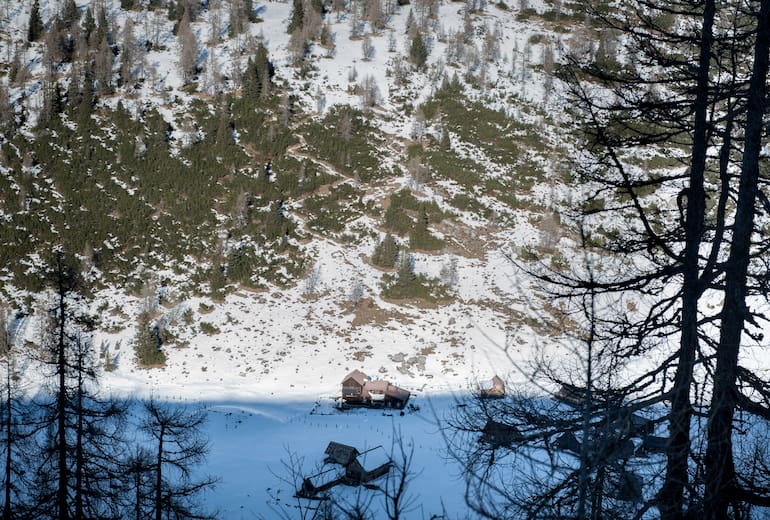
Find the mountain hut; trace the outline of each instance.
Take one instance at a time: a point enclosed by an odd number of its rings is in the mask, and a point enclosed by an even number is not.
[[[505,396],[505,383],[499,376],[495,375],[490,381],[481,381],[479,384],[479,394],[481,398],[501,398]]]
[[[335,463],[344,466],[346,466],[358,457],[359,453],[357,448],[332,441],[330,441],[325,451],[326,458],[325,463]]]
[[[360,404],[364,402],[363,395],[363,389],[365,382],[371,379],[365,374],[358,370],[354,370],[347,375],[346,375],[342,382],[342,398],[347,403],[356,404]]]
[[[387,381],[383,380],[373,380],[365,374],[357,369],[345,376],[342,382],[342,395],[343,401],[347,404],[372,406],[381,407],[404,408],[411,395],[409,391],[403,389],[391,384]]]

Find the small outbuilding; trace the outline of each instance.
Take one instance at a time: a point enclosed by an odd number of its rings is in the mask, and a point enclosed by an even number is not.
[[[504,381],[498,376],[495,374],[491,380],[479,382],[479,396],[482,398],[501,398],[505,396],[506,389]]]
[[[522,435],[516,426],[498,422],[490,418],[488,418],[481,435],[480,440],[494,448],[505,447],[509,447],[514,443],[523,440]]]
[[[666,452],[668,444],[668,437],[650,435],[646,435],[641,437],[642,441],[640,449],[640,454],[662,453]]]
[[[557,392],[553,394],[555,399],[576,408],[581,407],[585,404],[588,397],[588,392],[586,388],[574,385],[564,382]],[[592,403],[600,403],[606,406],[616,406],[623,401],[621,393],[608,390],[592,389],[591,396]]]
[[[357,458],[359,454],[358,450],[354,447],[331,441],[325,451],[326,458],[324,462],[338,464],[344,466],[348,465]]]

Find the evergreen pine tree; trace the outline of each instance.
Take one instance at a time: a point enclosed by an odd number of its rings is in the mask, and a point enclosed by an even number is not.
[[[145,311],[140,314],[138,318],[136,335],[134,339],[134,347],[138,363],[143,366],[156,366],[165,364],[166,360],[165,354],[161,349],[161,341],[160,334],[157,327],[153,324],[149,312]]]
[[[421,69],[425,66],[428,55],[427,47],[420,32],[418,31],[413,38],[410,47],[410,54],[409,54],[411,62]]]
[[[169,21],[179,21],[180,17],[177,6],[178,4],[173,0],[169,0],[167,5],[168,17]]]
[[[249,59],[243,81],[243,91],[244,97],[248,98],[252,103],[258,103],[259,99],[263,99],[269,95],[272,87],[272,79],[275,73],[274,65],[270,61],[266,47],[260,42],[257,47],[254,57]]]
[[[404,254],[402,256],[397,274],[396,285],[403,287],[407,287],[413,284],[417,281],[417,277],[414,271],[414,257],[410,254]]]
[[[86,11],[82,24],[82,33],[84,38],[86,42],[90,41],[91,34],[93,33],[96,28],[96,22],[92,11],[90,5]]]
[[[287,28],[287,33],[292,34],[296,30],[303,28],[304,18],[304,4],[303,0],[293,0],[293,7],[292,16]]]
[[[256,15],[253,4],[253,0],[243,0],[243,9],[245,13],[247,20],[252,23],[256,23],[258,21],[258,17]]]
[[[388,233],[375,247],[371,260],[374,265],[386,268],[392,268],[396,263],[398,256],[399,250],[398,246],[390,233]]]
[[[5,135],[14,129],[14,115],[7,86],[0,81],[0,135]]]
[[[110,34],[109,27],[106,10],[104,6],[100,6],[97,12],[96,39],[97,46],[101,41],[106,39],[110,45],[113,43],[112,39],[112,35]]]
[[[440,144],[441,149],[445,151],[451,151],[451,140],[448,129],[445,125],[442,130],[442,134]]]
[[[62,9],[60,17],[63,27],[71,30],[74,24],[78,22],[80,18],[78,9],[76,4],[74,0],[66,0]]]
[[[39,0],[34,0],[31,8],[27,36],[28,42],[33,42],[39,40],[44,31],[44,27],[40,12]]]
[[[418,248],[423,249],[429,249],[425,246],[430,240],[431,237],[428,229],[429,219],[427,212],[424,206],[419,209],[420,211],[418,217],[410,233],[410,248],[414,249]]]

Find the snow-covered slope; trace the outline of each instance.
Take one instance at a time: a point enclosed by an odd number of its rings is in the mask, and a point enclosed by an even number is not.
[[[496,157],[474,140],[445,128],[440,118],[427,119],[416,107],[432,97],[443,83],[459,76],[466,100],[479,100],[485,107],[506,112],[514,122],[546,130],[537,140],[557,140],[558,126],[547,122],[556,95],[543,69],[546,46],[558,53],[560,36],[550,30],[553,24],[535,15],[550,10],[546,4],[528,5],[531,16],[499,3],[470,13],[462,3],[420,3],[395,7],[384,28],[374,31],[371,23],[361,22],[352,36],[357,8],[324,15],[334,42],[333,52],[312,41],[303,65],[295,65],[286,28],[293,10],[290,3],[270,2],[254,6],[260,22],[248,24],[248,33],[228,39],[226,6],[211,1],[191,25],[199,43],[197,91],[186,87],[179,68],[180,42],[171,32],[173,23],[162,16],[166,11],[122,10],[116,1],[107,3],[107,16],[116,41],[130,19],[139,42],[157,40],[163,45],[143,54],[143,80],[133,89],[120,88],[99,100],[100,106],[115,107],[118,101],[131,112],[154,105],[173,126],[172,146],[183,147],[189,135],[179,127],[178,117],[195,99],[210,100],[209,93],[235,87],[227,74],[246,65],[250,37],[265,44],[277,72],[273,82],[297,97],[303,121],[318,121],[336,105],[361,106],[360,87],[365,78],[378,92],[375,105],[368,110],[377,133],[384,138],[379,145],[382,164],[396,173],[385,182],[362,184],[314,155],[297,129],[300,146],[289,149],[298,159],[309,160],[340,182],[363,190],[362,202],[384,209],[391,194],[404,187],[420,200],[433,201],[453,218],[435,225],[431,233],[445,240],[446,248],[432,253],[413,251],[415,272],[439,279],[455,264],[448,297],[438,300],[389,300],[381,296],[383,273],[368,260],[383,231],[379,220],[366,215],[346,224],[346,229],[368,229],[351,243],[340,242],[308,228],[301,199],[285,201],[288,215],[306,235],[298,244],[306,261],[305,275],[286,285],[254,290],[233,285],[223,301],[195,293],[187,273],[177,268],[145,268],[140,258],[137,270],[164,284],[151,298],[162,302],[151,310],[176,336],[164,349],[168,360],[164,368],[138,368],[133,352],[136,317],[148,300],[134,297],[122,286],[110,284],[96,292],[91,308],[103,319],[94,344],[103,346],[103,357],[117,362],[114,370],[104,374],[103,386],[115,391],[144,395],[309,398],[336,395],[341,377],[354,368],[388,378],[415,392],[468,388],[477,379],[499,373],[518,380],[516,365],[523,368],[532,348],[549,342],[530,326],[535,295],[511,263],[508,255],[546,243],[554,252],[565,232],[543,223],[540,213],[559,202],[558,164],[534,148],[523,152],[540,172],[531,188],[510,194],[527,209],[517,209],[481,190],[472,193],[491,218],[450,206],[449,199],[465,190],[454,181],[440,177],[424,182],[407,173],[410,145],[428,146],[450,131],[452,152],[476,165],[478,178],[509,179],[517,177],[516,165]],[[10,88],[11,100],[18,107],[43,106],[44,44],[38,41],[20,55],[28,61],[29,79]],[[1,54],[12,56],[15,42],[25,39],[28,10],[17,4],[5,11],[7,34]],[[409,23],[421,25],[429,51],[425,69],[411,66]],[[5,292],[17,306],[25,294],[8,277]],[[41,2],[42,20],[51,20],[60,7],[54,2]],[[214,17],[221,17],[221,40],[210,41]],[[65,85],[71,65],[63,63],[57,71]],[[34,110],[23,128],[35,128]],[[373,49],[365,59],[362,45],[366,40]],[[82,17],[89,3],[77,1]],[[29,341],[34,341],[35,327],[27,327]],[[356,285],[363,293],[351,298]],[[188,267],[201,260],[187,258]],[[132,190],[115,176],[115,183]],[[218,84],[209,81],[221,72]],[[309,277],[316,278],[310,291]]]

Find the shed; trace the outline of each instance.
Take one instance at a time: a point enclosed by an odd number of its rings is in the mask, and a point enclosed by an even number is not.
[[[331,441],[325,451],[326,458],[324,462],[339,464],[343,466],[347,466],[358,457],[359,453],[357,449],[354,447]]]
[[[500,398],[505,396],[505,383],[498,375],[494,375],[492,379],[488,381],[481,381],[479,384],[479,395],[483,398]]]
[[[568,451],[575,453],[581,453],[582,444],[580,442],[572,432],[565,432],[557,438],[554,444],[558,449]]]
[[[522,435],[518,429],[513,425],[506,424],[498,422],[489,417],[482,431],[481,441],[489,444],[493,447],[509,446],[513,443],[523,439]]]
[[[655,453],[665,453],[668,443],[668,437],[646,435],[642,437],[642,443],[640,451],[644,454]]]

